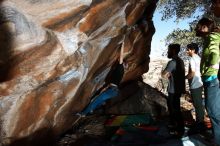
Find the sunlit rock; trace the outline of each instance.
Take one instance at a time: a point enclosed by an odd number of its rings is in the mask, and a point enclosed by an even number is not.
[[[39,142],[46,142],[40,139],[45,139],[50,140],[61,134],[71,127],[76,118],[75,114],[83,109],[89,103],[91,95],[104,84],[104,80],[112,65],[116,60],[123,42],[124,42],[124,55],[127,66],[123,80],[123,82],[139,78],[142,74],[148,70],[150,47],[152,36],[155,30],[153,25],[152,18],[153,13],[156,6],[156,1],[146,0],[2,0],[0,3],[0,102],[0,143],[5,144],[18,143],[22,145],[33,145]]]

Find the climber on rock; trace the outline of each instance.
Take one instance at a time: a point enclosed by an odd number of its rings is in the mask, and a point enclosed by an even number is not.
[[[98,89],[92,97],[90,102],[81,113],[78,113],[82,116],[84,116],[88,114],[93,112],[96,109],[105,103],[108,99],[118,96],[119,92],[119,90],[118,88],[122,79],[124,74],[124,70],[125,64],[123,61],[123,54],[124,44],[123,42],[120,53],[119,52],[117,58],[116,62],[112,65],[110,72],[107,75],[105,79],[105,84],[99,89]]]

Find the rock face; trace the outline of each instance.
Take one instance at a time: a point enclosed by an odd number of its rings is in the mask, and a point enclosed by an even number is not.
[[[150,47],[152,36],[155,30],[153,25],[152,18],[156,5],[157,1],[145,0],[38,0],[2,0],[0,3],[0,102],[0,145],[39,145],[37,142],[42,142],[45,137],[49,140],[54,138],[66,131],[77,118],[74,114],[81,111],[89,102],[92,94],[103,85],[106,76],[110,69],[111,65],[115,62],[123,43],[125,62],[127,66],[122,82],[138,79],[142,74],[148,70]]]

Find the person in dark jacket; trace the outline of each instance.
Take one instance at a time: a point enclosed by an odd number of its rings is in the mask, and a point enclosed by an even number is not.
[[[118,96],[119,92],[119,90],[118,88],[120,84],[124,74],[124,65],[123,60],[121,63],[119,59],[117,59],[115,63],[112,66],[110,71],[107,75],[105,79],[105,83],[101,88],[97,90],[93,96],[91,98],[91,102],[86,107],[80,114],[84,116],[88,114],[93,112],[94,110],[98,108],[102,105],[108,100],[111,98]]]
[[[169,133],[175,136],[180,137],[184,134],[184,123],[181,111],[180,102],[180,98],[183,93],[185,93],[185,72],[184,63],[182,59],[178,56],[178,54],[180,50],[180,45],[178,44],[170,44],[168,47],[168,58],[172,59],[167,63],[167,64],[166,68],[162,71],[162,77],[165,78],[169,79],[168,87],[167,92],[168,90],[168,94],[167,103],[169,112],[170,122],[169,127],[171,128]]]

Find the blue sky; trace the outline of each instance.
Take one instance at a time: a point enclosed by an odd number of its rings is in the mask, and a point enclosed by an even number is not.
[[[156,13],[155,11],[153,18],[154,25],[156,29],[156,31],[153,37],[151,47],[151,57],[160,57],[163,51],[167,49],[164,41],[165,37],[175,29],[179,28],[182,29],[186,28],[187,29],[189,28],[188,21],[189,23],[190,19],[184,20],[177,23],[173,21],[176,20],[173,18],[166,21],[161,21],[162,14],[160,14],[156,9]]]

